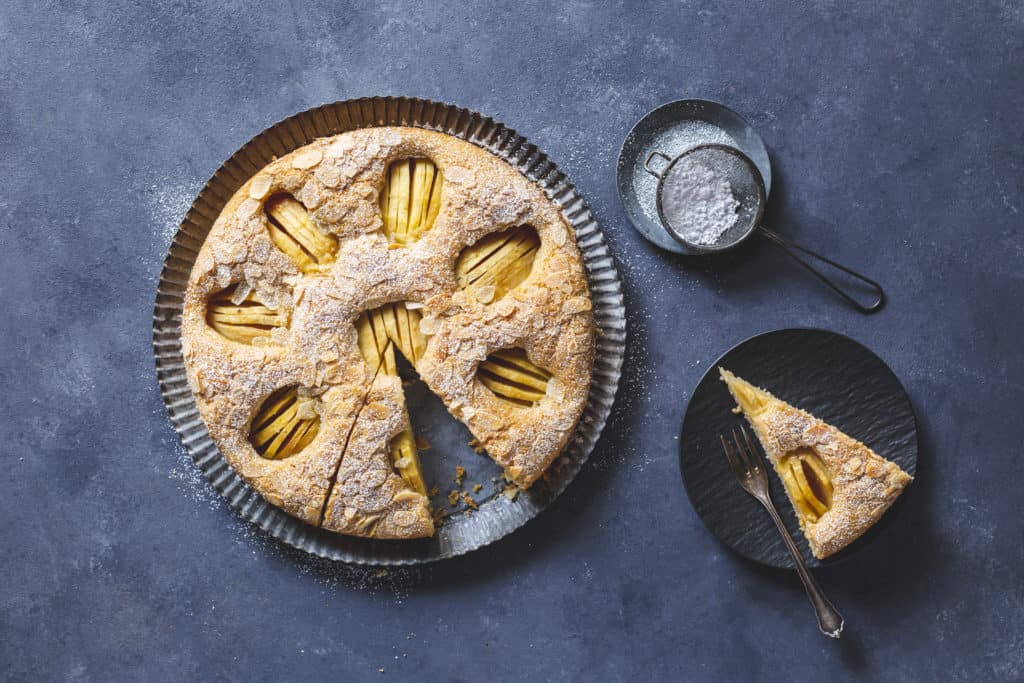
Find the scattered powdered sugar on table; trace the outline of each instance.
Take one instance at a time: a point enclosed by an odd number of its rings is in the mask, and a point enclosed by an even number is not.
[[[739,203],[734,196],[728,180],[711,167],[689,155],[681,158],[673,164],[664,179],[661,193],[662,211],[666,221],[674,232],[688,243],[707,246],[715,245],[736,220]]]

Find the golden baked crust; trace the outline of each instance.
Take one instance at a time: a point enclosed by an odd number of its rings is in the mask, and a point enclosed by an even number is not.
[[[770,461],[783,482],[800,524],[815,557],[822,559],[837,552],[859,537],[879,519],[913,478],[894,463],[881,457],[864,444],[809,414],[786,403],[720,367],[720,375],[756,434]]]
[[[349,534],[393,538],[427,537],[433,532],[427,499],[402,477],[388,453],[397,434],[410,429],[399,379],[361,351],[357,326],[361,315],[404,301],[419,322],[412,334],[426,347],[411,361],[420,376],[520,488],[529,488],[564,448],[582,412],[589,388],[594,352],[594,323],[582,258],[560,209],[513,167],[480,148],[447,135],[413,128],[386,127],[360,130],[314,141],[259,170],[230,198],[200,250],[187,285],[182,320],[183,351],[190,384],[212,439],[239,474],[269,501],[302,520]],[[396,235],[381,220],[390,170],[407,159],[428,160],[436,167],[440,194],[428,227],[424,208],[420,235]],[[469,284],[460,255],[471,253],[496,233],[516,230],[528,225],[538,243],[529,243],[531,261],[518,261],[515,275],[497,285]],[[522,349],[529,367],[543,369],[542,397],[531,403],[494,392],[494,377],[479,370],[508,350]],[[289,448],[256,452],[258,426],[276,420],[270,407],[286,386],[291,388],[287,431],[299,426]],[[304,251],[281,237],[298,214],[307,217]],[[253,324],[234,328],[240,309]],[[399,352],[407,351],[397,337],[388,338]]]

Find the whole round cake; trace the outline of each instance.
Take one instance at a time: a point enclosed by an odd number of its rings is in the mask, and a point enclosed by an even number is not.
[[[532,485],[565,447],[586,404],[594,356],[594,325],[584,266],[572,232],[557,206],[534,183],[491,153],[454,137],[417,128],[380,127],[315,140],[255,172],[227,202],[201,248],[187,285],[182,320],[183,351],[190,384],[211,437],[237,472],[268,501],[308,523],[347,535],[399,539],[431,536],[435,529],[396,362],[401,355],[521,490]]]

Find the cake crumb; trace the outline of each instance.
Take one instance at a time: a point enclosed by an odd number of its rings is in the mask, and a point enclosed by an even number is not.
[[[429,490],[429,496],[432,497],[436,496],[439,492],[439,487],[436,485]]]
[[[463,492],[462,496],[462,500],[467,506],[473,510],[477,510],[478,506],[475,500],[471,497],[469,493]]]
[[[451,507],[455,507],[458,503],[459,498],[460,494],[459,490],[453,489],[448,495],[448,501]]]
[[[519,488],[513,485],[509,485],[503,489],[502,493],[508,500],[513,501],[515,500],[519,493]]]
[[[456,467],[454,481],[461,486],[466,473],[465,468],[460,465]]]
[[[477,483],[473,485],[472,490],[474,494],[479,493],[482,489],[483,488],[482,484]]]

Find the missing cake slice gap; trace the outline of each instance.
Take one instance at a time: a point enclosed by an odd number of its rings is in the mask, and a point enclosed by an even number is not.
[[[831,556],[864,534],[888,509],[912,479],[896,464],[878,455],[866,445],[808,413],[781,400],[723,368],[719,372],[742,413],[753,429],[775,471],[782,481],[801,528],[815,557],[821,559]]]

